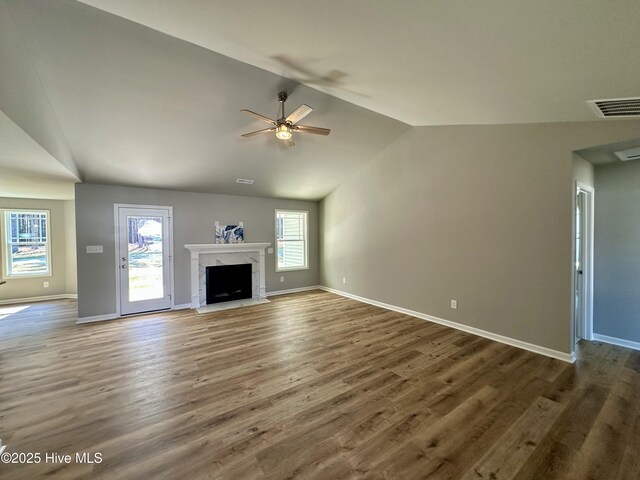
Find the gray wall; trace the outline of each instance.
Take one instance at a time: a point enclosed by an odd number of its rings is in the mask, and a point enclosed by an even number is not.
[[[573,156],[573,150],[637,136],[640,122],[583,122],[550,124],[432,127],[415,127],[398,139],[321,202],[321,284],[368,298],[428,314],[567,353],[571,351]],[[450,309],[450,299],[458,299],[458,310]]]
[[[599,166],[595,167],[595,214],[594,283],[594,332],[600,334],[636,342],[640,342],[640,160]]]
[[[79,318],[116,313],[115,245],[114,236],[114,203],[172,206],[174,217],[175,301],[177,305],[190,303],[190,255],[183,245],[190,243],[214,243],[214,222],[229,223],[244,221],[246,242],[275,242],[275,209],[281,208],[309,210],[309,270],[275,273],[274,254],[266,255],[266,278],[267,292],[309,286],[318,284],[319,265],[318,250],[318,202],[269,199],[256,197],[221,195],[126,187],[85,184],[76,184],[76,211],[78,266],[78,314]],[[86,245],[104,245],[104,254],[86,254]],[[279,281],[280,275],[285,277],[284,284]]]
[[[42,277],[10,278],[5,285],[0,286],[0,301],[27,298],[33,297],[76,293],[75,270],[75,250],[72,246],[75,242],[75,228],[73,217],[74,201],[66,201],[11,198],[0,198],[0,209],[42,209],[50,211],[50,234],[51,276]],[[4,225],[0,225],[0,238],[4,238]],[[43,282],[49,282],[49,287],[44,289]],[[2,272],[6,271],[3,263],[2,263]],[[2,262],[6,261],[2,257]]]

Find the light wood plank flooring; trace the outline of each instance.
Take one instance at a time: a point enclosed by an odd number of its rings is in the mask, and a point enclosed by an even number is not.
[[[441,326],[320,291],[272,298],[273,303],[199,316],[187,310],[77,326],[74,301],[33,304],[15,314],[0,306],[0,437],[9,452],[102,453],[102,464],[62,464],[0,465],[1,479],[64,478],[146,479],[157,478],[269,478],[340,479],[344,478],[517,479],[639,479],[640,471],[640,352],[597,343],[582,345],[577,364],[571,365]]]

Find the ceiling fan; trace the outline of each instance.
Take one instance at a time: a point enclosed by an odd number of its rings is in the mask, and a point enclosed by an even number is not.
[[[310,106],[303,104],[285,118],[284,105],[288,97],[286,92],[282,91],[278,93],[278,99],[281,105],[280,112],[281,117],[275,120],[246,109],[240,111],[272,125],[268,128],[244,134],[241,137],[248,137],[259,134],[265,133],[274,132],[277,138],[283,140],[285,145],[294,147],[293,132],[309,133],[321,135],[329,135],[331,129],[296,124],[314,110]]]

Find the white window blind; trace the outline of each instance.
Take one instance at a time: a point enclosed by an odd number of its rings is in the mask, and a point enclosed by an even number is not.
[[[292,211],[276,210],[276,243],[277,247],[276,262],[276,271],[304,269],[308,268],[307,212],[303,211]]]

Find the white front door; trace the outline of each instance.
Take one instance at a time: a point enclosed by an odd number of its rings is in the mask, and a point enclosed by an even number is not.
[[[167,207],[134,207],[116,206],[118,244],[116,250],[119,279],[120,314],[125,315],[171,308],[172,285],[171,280],[172,240],[171,236],[172,230],[170,226],[171,212]]]

